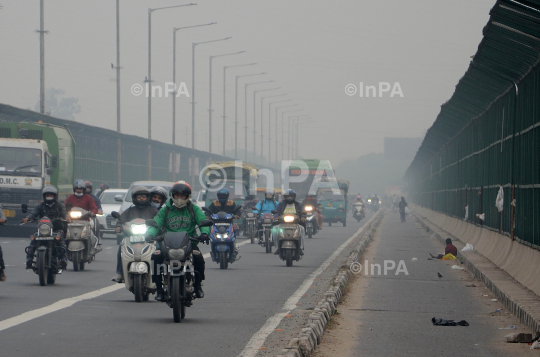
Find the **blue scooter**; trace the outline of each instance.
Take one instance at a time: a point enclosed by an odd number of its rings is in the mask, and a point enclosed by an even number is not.
[[[233,227],[233,214],[222,212],[214,214],[205,207],[203,209],[210,217],[214,224],[211,229],[210,234],[210,241],[211,251],[210,253],[212,260],[220,265],[220,269],[227,269],[229,263],[232,263],[239,259],[235,250],[234,245],[236,238],[236,233]]]

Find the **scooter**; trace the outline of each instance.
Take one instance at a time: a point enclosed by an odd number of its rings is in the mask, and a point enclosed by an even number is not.
[[[293,260],[299,261],[302,257],[300,254],[301,248],[301,234],[300,217],[297,215],[284,215],[279,218],[279,224],[276,228],[277,240],[277,245],[276,249],[278,249],[280,259],[286,261],[286,266],[290,268],[293,264]],[[271,213],[277,213],[275,210]]]
[[[193,264],[193,254],[201,254],[201,251],[193,251],[191,241],[198,242],[200,238],[190,237],[185,233],[179,232],[168,232],[155,238],[159,242],[165,261],[162,267],[158,271],[163,282],[164,292],[164,297],[163,302],[173,309],[173,319],[175,323],[179,323],[185,316],[185,308],[190,307],[196,298],[194,285],[196,276]],[[204,220],[199,224],[199,228],[204,227],[209,227],[213,225],[212,220]],[[156,222],[152,219],[145,222],[147,226],[159,228]]]
[[[318,233],[319,229],[316,212],[314,207],[310,205],[307,205],[303,207],[307,214],[306,221],[306,232],[307,236],[311,239],[314,235]]]
[[[213,215],[207,207],[202,208],[204,212],[210,215],[210,218],[213,223],[210,233],[210,246],[211,250],[210,255],[213,261],[219,264],[221,269],[227,269],[230,262],[231,264],[239,259],[235,250],[236,232],[233,223],[233,217],[234,213],[232,214],[224,212],[219,212]]]
[[[71,218],[71,223],[68,224],[67,234],[65,240],[67,248],[66,256],[73,264],[74,271],[84,270],[86,263],[90,264],[95,259],[95,255],[102,250],[98,245],[98,240],[93,231],[91,221],[85,219],[90,218],[90,212],[78,207],[67,207]]]
[[[152,281],[153,268],[151,258],[156,250],[156,246],[154,242],[147,243],[145,239],[147,228],[145,219],[135,219],[125,223],[120,220],[120,213],[113,211],[110,215],[119,221],[122,226],[124,237],[121,243],[121,256],[124,279],[126,289],[134,294],[136,302],[149,301],[149,294],[154,294],[156,291],[156,285]]]

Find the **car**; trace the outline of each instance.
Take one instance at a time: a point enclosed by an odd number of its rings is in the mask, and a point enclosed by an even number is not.
[[[194,193],[192,196],[192,200],[194,204],[200,207],[205,207],[206,194],[206,190],[202,189],[203,190],[198,191],[196,195]]]
[[[159,186],[163,187],[165,190],[170,191],[175,182],[159,181],[138,181],[132,183],[129,188],[125,196],[121,199],[114,198],[119,202],[122,202],[118,212],[121,213],[133,205],[132,200],[132,193],[134,188],[140,186],[146,186],[149,190],[154,187]]]
[[[125,195],[128,190],[126,189],[107,189],[105,192],[101,193],[100,198],[102,206],[103,214],[96,216],[97,220],[100,225],[100,234],[103,239],[103,234],[114,234],[116,224],[116,220],[112,218],[111,213],[113,211],[118,211],[121,205],[121,203],[115,200],[115,197],[119,197],[123,200]]]

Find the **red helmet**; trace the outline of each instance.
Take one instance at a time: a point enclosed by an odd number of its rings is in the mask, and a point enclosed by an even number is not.
[[[170,197],[173,197],[175,193],[182,193],[186,195],[188,199],[190,198],[192,190],[190,185],[187,182],[183,181],[177,181],[171,188],[169,193]]]

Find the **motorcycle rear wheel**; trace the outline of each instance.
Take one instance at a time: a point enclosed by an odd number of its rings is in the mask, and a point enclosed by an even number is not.
[[[226,252],[220,252],[219,255],[220,269],[227,269],[228,265],[228,261]]]
[[[286,253],[285,255],[286,265],[287,267],[291,267],[293,264],[293,260],[292,249],[286,249]]]
[[[47,251],[38,251],[37,258],[37,267],[40,285],[42,286],[46,286],[48,282],[48,273],[49,269],[46,267],[47,255]]]
[[[256,238],[253,225],[252,223],[249,223],[248,228],[248,236],[249,236],[251,240],[251,244],[255,244],[256,242]]]
[[[173,311],[173,319],[175,323],[177,323],[181,322],[181,314],[182,302],[180,294],[180,276],[176,276],[178,277],[172,277],[171,286],[170,285]]]
[[[134,275],[133,282],[133,290],[135,297],[135,302],[139,302],[143,301],[143,294],[142,279],[142,275],[136,274],[138,275]]]
[[[313,228],[309,227],[311,229],[308,229],[308,237],[310,240],[313,236]]]

